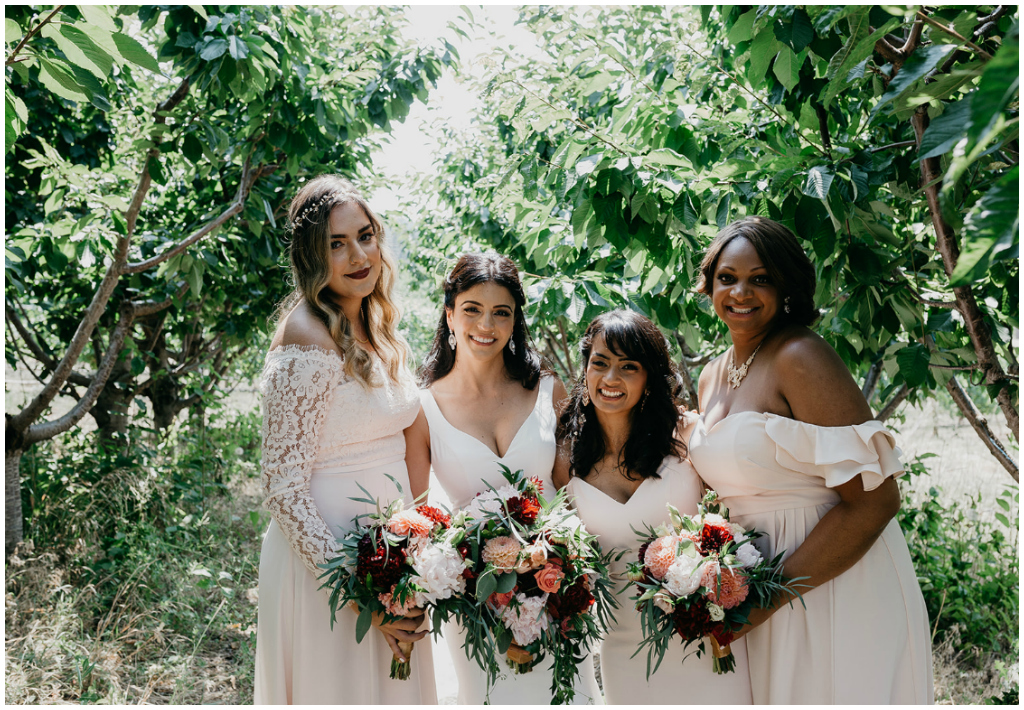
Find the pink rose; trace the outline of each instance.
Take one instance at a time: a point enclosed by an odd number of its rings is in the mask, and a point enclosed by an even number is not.
[[[560,587],[561,581],[565,576],[560,565],[556,565],[549,562],[535,574],[535,578],[538,588],[547,593],[557,593]]]

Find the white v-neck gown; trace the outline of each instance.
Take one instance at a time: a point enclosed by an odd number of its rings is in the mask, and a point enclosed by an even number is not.
[[[695,471],[687,461],[670,456],[664,460],[659,470],[660,478],[645,478],[627,502],[621,503],[581,478],[571,478],[566,488],[587,531],[597,535],[604,549],[624,549],[629,551],[613,564],[611,570],[620,606],[615,612],[616,621],[611,625],[600,649],[603,686],[607,704],[669,705],[680,704],[692,705],[751,704],[751,692],[745,639],[740,639],[731,645],[737,664],[733,673],[719,675],[714,673],[709,652],[697,659],[694,645],[684,651],[683,642],[675,636],[671,641],[660,666],[647,680],[647,649],[634,655],[642,640],[640,617],[630,597],[637,595],[635,586],[626,582],[627,562],[636,561],[640,543],[636,532],[671,521],[665,504],[670,503],[684,514],[695,514],[701,497],[700,483]]]
[[[481,441],[451,425],[441,412],[429,390],[421,390],[421,403],[429,425],[432,468],[438,481],[451,501],[454,509],[465,507],[474,496],[488,489],[487,483],[496,488],[506,484],[498,464],[503,464],[513,471],[523,470],[527,476],[536,476],[543,481],[543,496],[554,496],[552,472],[556,451],[555,429],[556,419],[552,404],[553,378],[545,375],[537,386],[537,398],[532,412],[517,432],[504,456],[500,457]],[[503,671],[489,694],[490,704],[551,704],[551,662],[546,660],[528,673],[514,676],[502,663]],[[484,704],[486,697],[486,676],[475,662],[468,659],[463,648],[465,636],[459,624],[446,624],[442,632],[448,643],[459,684],[458,704]],[[592,657],[588,654],[580,665],[580,675],[573,704],[602,704],[603,700],[595,677]]]

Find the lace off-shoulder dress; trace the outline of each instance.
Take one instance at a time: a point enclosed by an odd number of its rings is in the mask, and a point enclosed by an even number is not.
[[[358,645],[355,639],[356,614],[347,609],[339,610],[332,632],[327,592],[317,578],[323,571],[316,566],[335,555],[335,540],[357,515],[371,511],[369,506],[350,499],[365,496],[359,485],[383,502],[400,495],[386,473],[401,483],[405,499],[410,500],[403,430],[413,423],[419,408],[418,392],[412,377],[403,369],[398,385],[389,379],[383,362],[374,356],[374,373],[380,385],[369,388],[345,376],[340,356],[316,347],[286,346],[268,353],[261,383],[263,414],[262,483],[272,520],[263,541],[260,562],[258,620],[254,701],[258,704],[436,704],[430,641],[417,643],[412,654],[412,676],[406,681],[389,679],[392,652],[381,635],[372,629]]]

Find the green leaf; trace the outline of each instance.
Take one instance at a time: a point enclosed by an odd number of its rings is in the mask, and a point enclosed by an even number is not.
[[[730,214],[730,209],[732,198],[732,193],[730,192],[725,195],[718,204],[716,214],[716,223],[719,229],[724,229],[728,223]]]
[[[230,56],[236,60],[240,60],[246,58],[249,54],[249,49],[245,42],[236,35],[231,35],[228,40],[228,49]]]
[[[205,262],[197,259],[193,261],[191,267],[186,275],[186,279],[194,296],[199,296],[201,292],[203,283],[203,276],[205,269]]]
[[[262,198],[263,207],[268,220],[272,228],[276,228],[277,227],[275,218],[273,213],[273,209],[270,203],[266,198]]]
[[[5,18],[5,44],[16,44],[20,41],[24,34],[19,24],[11,18]]]
[[[785,47],[777,56],[773,66],[773,72],[775,75],[788,91],[792,91],[799,81],[799,72],[804,60],[804,55],[797,56],[790,47]]]
[[[208,16],[203,6],[201,5],[188,5],[188,7],[192,9],[201,17],[205,20],[208,20]]]
[[[477,581],[477,598],[485,600],[495,591],[497,584],[493,571],[482,573]]]
[[[691,161],[684,156],[668,148],[662,148],[651,152],[644,156],[644,162],[649,164],[688,167],[692,165]]]
[[[219,38],[217,39],[209,39],[197,49],[200,56],[203,60],[211,61],[222,56],[227,52],[228,46],[227,40]]]
[[[516,584],[518,577],[514,571],[500,575],[497,579],[497,585],[495,591],[499,594],[504,594],[512,591]]]
[[[899,370],[909,387],[915,387],[924,383],[927,377],[930,356],[926,347],[919,343],[912,343],[900,349],[896,354],[896,358]]]
[[[901,24],[900,20],[894,18],[869,35],[868,8],[863,8],[863,13],[850,18],[851,35],[842,49],[833,56],[829,63],[826,73],[829,82],[821,92],[821,101],[825,107],[829,106],[833,98],[849,85],[851,71],[865,60],[872,55],[876,42]]]
[[[693,198],[688,191],[682,191],[677,198],[672,209],[675,216],[688,229],[692,229],[696,224],[699,218],[699,213],[698,208],[694,205]]]
[[[773,33],[777,39],[790,47],[796,53],[802,52],[814,38],[814,30],[809,17],[803,9],[798,8],[793,12],[792,20],[788,22],[782,21],[775,22],[773,26]]]
[[[194,164],[198,164],[203,155],[203,148],[201,143],[194,133],[185,134],[182,144],[182,153],[184,157]]]
[[[951,150],[961,138],[965,135],[971,107],[971,102],[965,99],[946,106],[943,114],[931,120],[921,140],[918,159],[922,160],[944,154]]]
[[[114,42],[119,52],[124,59],[137,65],[154,72],[160,72],[158,63],[138,41],[120,32],[114,32],[112,35]]]
[[[40,71],[39,78],[44,87],[62,98],[78,102],[87,102],[89,97],[73,77],[66,63],[60,60],[51,60],[39,57]]]
[[[87,62],[86,69],[90,65],[96,68],[97,78],[104,79],[110,74],[114,64],[114,58],[81,29],[75,26],[61,25],[59,34],[64,38],[66,42],[77,48],[83,58]],[[83,65],[85,62],[76,62]],[[73,59],[69,54],[69,59]]]
[[[357,643],[360,643],[372,625],[372,611],[367,607],[361,611],[358,617],[356,627],[356,639]]]
[[[1019,42],[1007,40],[986,65],[977,89],[971,97],[971,124],[967,134],[971,144],[978,142],[983,135],[988,132],[1007,105],[1017,94],[1019,86]]]
[[[806,181],[802,189],[803,194],[822,200],[826,200],[834,177],[834,173],[831,168],[821,165],[810,168],[808,172]]]
[[[118,31],[118,27],[104,6],[100,5],[76,5],[86,22],[108,32],[112,33]]]
[[[958,259],[956,268],[950,278],[950,287],[962,286],[981,279],[987,274],[992,258],[1016,246],[1007,256],[1016,259],[1019,246],[1019,166],[1015,166],[1001,177],[970,211],[965,218],[962,233],[963,247]]]
[[[602,160],[604,156],[603,152],[599,152],[578,160],[575,164],[575,170],[578,176],[582,176],[589,175],[596,167],[598,163]]]
[[[748,11],[740,16],[729,30],[728,35],[729,41],[734,45],[742,42],[749,41],[752,35],[752,28],[758,12],[756,8]]]
[[[750,49],[749,68],[747,72],[747,78],[751,85],[755,87],[760,86],[763,80],[772,59],[785,46],[775,38],[772,28],[765,28],[756,36],[751,45]]]
[[[949,53],[957,48],[953,45],[943,45],[938,44],[925,47],[920,47],[915,50],[896,74],[890,83],[887,91],[872,110],[870,116],[872,120],[884,108],[901,97],[929,72],[937,67],[946,57]]]

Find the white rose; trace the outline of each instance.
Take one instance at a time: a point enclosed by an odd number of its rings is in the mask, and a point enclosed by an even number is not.
[[[762,561],[762,556],[755,546],[749,542],[745,542],[738,547],[735,552],[737,560],[742,567],[749,569],[754,567]]]
[[[667,614],[671,614],[674,610],[674,605],[670,602],[671,598],[663,592],[657,592],[652,599],[655,606]]]
[[[714,525],[723,525],[728,526],[729,522],[725,518],[718,514],[708,513],[703,518],[704,523]]]
[[[701,574],[699,570],[699,560],[684,554],[677,557],[666,573],[664,583],[668,592],[677,597],[684,597],[690,595],[699,588],[701,580]]]
[[[707,609],[710,615],[711,621],[722,621],[725,617],[725,613],[722,607],[713,603],[707,603]]]

